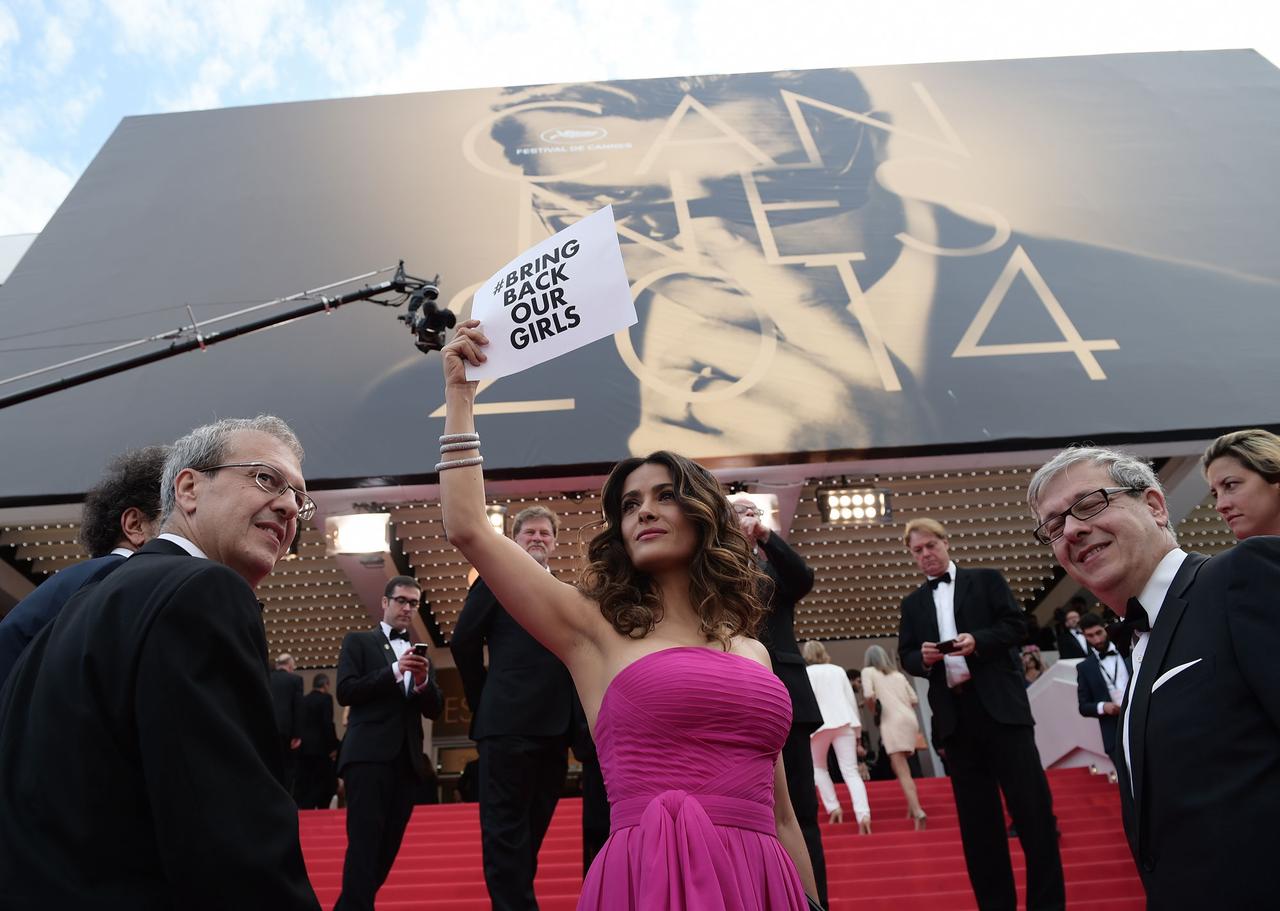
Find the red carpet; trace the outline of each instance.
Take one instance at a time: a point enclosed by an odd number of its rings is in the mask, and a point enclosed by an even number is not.
[[[872,782],[868,788],[873,817],[873,835],[858,836],[856,824],[822,825],[832,911],[962,911],[976,907],[969,889],[949,782],[945,779],[921,779],[917,782],[929,820],[928,831],[916,833],[906,818],[906,803],[896,782]],[[1143,892],[1123,836],[1116,787],[1082,769],[1049,772],[1059,824],[1069,908],[1093,911],[1139,911],[1144,907]],[[483,880],[477,807],[473,803],[417,807],[393,871],[378,897],[378,911],[487,911],[489,906]],[[581,881],[580,800],[562,800],[543,846],[536,888],[542,911],[573,910]],[[302,845],[312,883],[324,908],[331,908],[339,893],[345,840],[343,811],[304,811],[300,814]],[[1022,855],[1016,839],[1010,839],[1020,894],[1024,880]],[[838,785],[847,818],[851,818],[847,793]]]

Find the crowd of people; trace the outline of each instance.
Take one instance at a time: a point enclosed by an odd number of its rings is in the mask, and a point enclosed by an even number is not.
[[[947,528],[929,517],[907,523],[902,542],[924,581],[903,600],[897,648],[868,647],[862,667],[847,675],[821,642],[796,642],[795,607],[814,585],[814,572],[746,497],[728,497],[705,467],[668,451],[618,462],[602,488],[604,517],[580,579],[559,579],[548,567],[559,533],[558,516],[542,506],[521,511],[507,539],[489,526],[467,364],[483,363],[486,340],[478,324],[465,321],[443,353],[447,413],[438,466],[446,534],[478,572],[451,646],[472,709],[485,876],[494,908],[533,908],[537,855],[563,784],[570,745],[597,782],[584,807],[585,875],[579,908],[810,908],[828,905],[818,801],[831,825],[844,822],[829,756],[834,755],[860,833],[873,830],[864,781],[872,716],[879,757],[900,784],[915,828],[927,826],[911,767],[928,734],[952,783],[970,884],[981,909],[1018,907],[1004,808],[1026,855],[1026,907],[1063,909],[1067,901],[1052,798],[1035,743],[1027,689],[1048,631],[1060,656],[1079,658],[1079,712],[1097,719],[1116,766],[1126,832],[1152,907],[1261,906],[1269,898],[1262,827],[1280,811],[1280,686],[1275,595],[1280,585],[1280,440],[1262,430],[1226,434],[1206,451],[1202,468],[1220,513],[1242,543],[1212,559],[1178,549],[1161,483],[1147,462],[1115,450],[1073,447],[1048,460],[1028,486],[1036,533],[1070,577],[1115,616],[1112,625],[1085,601],[1068,604],[1055,631],[1036,630],[997,570],[956,565]],[[56,575],[0,621],[0,883],[12,908],[319,908],[299,850],[297,807],[327,807],[343,779],[348,839],[338,909],[370,909],[395,860],[417,792],[430,775],[422,726],[444,706],[434,664],[410,634],[422,587],[407,575],[386,583],[380,624],[345,636],[331,696],[329,674],[316,674],[308,694],[288,653],[269,661],[255,592],[315,510],[302,476],[303,447],[283,420],[263,416],[201,426],[171,445],[132,453],[114,463],[86,501],[83,539],[91,559]],[[925,679],[933,726],[922,732],[913,677]],[[341,743],[334,728],[334,696],[350,712]]]

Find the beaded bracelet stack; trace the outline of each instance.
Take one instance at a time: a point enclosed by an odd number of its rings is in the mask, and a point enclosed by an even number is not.
[[[473,450],[480,450],[480,439],[477,433],[470,433],[459,433],[442,435],[439,439],[442,456],[454,452]],[[483,464],[483,457],[478,455],[442,461],[436,464],[435,468],[436,472],[457,468],[479,465]]]

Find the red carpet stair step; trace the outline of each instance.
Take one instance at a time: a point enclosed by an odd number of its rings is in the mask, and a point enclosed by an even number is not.
[[[916,832],[906,817],[906,803],[896,782],[872,782],[867,786],[873,817],[873,835],[859,836],[853,822],[822,826],[832,911],[965,911],[976,908],[969,889],[951,787],[946,778],[917,779],[922,804],[929,815],[927,831]],[[1144,906],[1142,889],[1123,836],[1116,786],[1082,768],[1049,772],[1059,826],[1069,908],[1074,911],[1140,911]],[[416,807],[395,866],[378,897],[378,911],[486,911],[489,907],[483,879],[478,813],[474,803]],[[581,802],[562,800],[541,851],[536,889],[542,911],[573,910],[581,884]],[[304,811],[300,814],[302,845],[310,877],[323,907],[331,908],[340,890],[342,863],[346,844],[344,811]],[[1010,841],[1020,896],[1026,883],[1022,854],[1016,838]],[[852,818],[847,791],[837,785],[848,821]]]

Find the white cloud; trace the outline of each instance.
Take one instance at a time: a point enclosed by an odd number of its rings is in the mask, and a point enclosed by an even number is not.
[[[11,46],[17,44],[21,36],[21,32],[18,23],[7,5],[0,5],[0,78],[6,76],[10,67],[11,55]]]
[[[159,101],[165,111],[204,110],[221,106],[223,90],[231,83],[236,74],[230,63],[220,56],[206,57],[201,63],[194,81],[184,87],[175,95],[161,97]]]
[[[74,176],[32,153],[12,140],[8,135],[0,135],[0,235],[39,232],[70,190],[75,180]]]
[[[41,62],[46,72],[51,75],[61,74],[74,55],[75,45],[62,19],[57,17],[52,17],[46,23],[40,46]]]

